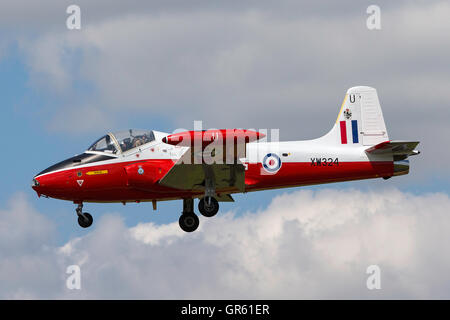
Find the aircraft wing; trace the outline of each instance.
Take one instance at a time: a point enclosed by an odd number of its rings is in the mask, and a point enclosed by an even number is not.
[[[416,155],[420,153],[419,151],[415,150],[416,146],[420,143],[417,141],[387,141],[380,143],[369,148],[364,151],[370,154],[381,154],[390,153],[396,156],[404,156],[405,158],[412,155]]]
[[[214,164],[210,165],[200,164],[175,164],[169,172],[160,180],[159,184],[172,188],[184,190],[197,190],[202,191],[205,187],[205,178],[210,172],[214,178],[216,190],[219,191],[221,190],[230,192],[236,189],[241,192],[245,192],[245,167],[241,164],[232,165],[220,164]]]
[[[184,190],[197,190],[201,191],[205,190],[206,179],[213,179],[216,192],[221,195],[217,197],[217,201],[233,201],[232,197],[226,194],[234,191],[245,192],[245,168],[239,159],[245,157],[246,143],[256,141],[266,135],[255,131],[235,129],[227,129],[225,130],[188,131],[167,136],[163,138],[163,142],[168,144],[189,147],[189,148],[177,162],[159,182],[162,185],[173,188]]]

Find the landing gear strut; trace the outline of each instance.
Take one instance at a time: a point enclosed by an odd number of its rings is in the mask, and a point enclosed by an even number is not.
[[[217,214],[219,208],[219,204],[216,198],[215,183],[215,176],[212,167],[207,165],[203,165],[203,168],[205,176],[205,194],[203,198],[199,201],[198,207],[201,214],[206,217],[211,217]],[[194,213],[193,206],[194,201],[191,197],[187,199],[183,199],[183,210],[182,214],[179,219],[179,224],[182,230],[186,232],[193,232],[198,228],[199,224],[199,220],[198,216]]]
[[[211,166],[204,165],[203,168],[205,176],[205,196],[199,201],[198,208],[201,214],[206,217],[212,217],[217,214],[219,208],[219,204],[215,197],[216,193],[215,189],[216,189],[215,175],[213,170]]]
[[[76,209],[76,212],[78,216],[78,224],[83,228],[87,228],[91,226],[93,222],[93,218],[92,217],[89,213],[85,212],[82,212],[83,205],[81,202]]]
[[[179,224],[182,230],[186,232],[192,232],[196,230],[198,228],[199,224],[199,219],[197,215],[193,212],[193,199],[191,198],[189,199],[183,199],[183,210],[182,214],[179,219]]]

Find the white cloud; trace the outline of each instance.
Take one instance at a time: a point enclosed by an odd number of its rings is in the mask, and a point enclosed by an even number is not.
[[[27,202],[24,194],[18,194],[9,201],[9,208],[2,208],[0,212],[0,250],[4,253],[10,249],[9,254],[15,255],[15,251],[22,253],[26,252],[31,252],[40,248],[42,243],[48,243],[51,239],[50,235],[54,233],[54,225],[45,216],[35,211]]]
[[[31,221],[41,221],[40,215],[25,205],[2,211],[2,218],[8,213],[19,218],[6,222],[1,236],[6,237],[15,232],[11,225],[20,222],[23,231],[16,236],[16,243],[26,242],[35,248],[31,251],[25,246],[1,247],[0,297],[63,298],[273,298],[449,298],[450,277],[446,271],[450,266],[450,256],[444,246],[449,242],[450,200],[447,194],[414,195],[391,189],[364,193],[353,189],[335,190],[325,189],[315,192],[305,190],[284,194],[275,198],[267,208],[259,212],[239,215],[229,212],[210,219],[201,218],[201,228],[192,234],[184,234],[175,223],[158,226],[148,222],[128,229],[119,215],[106,215],[96,221],[93,230],[85,236],[73,240],[58,248],[41,237],[42,232],[31,234],[24,228],[29,224],[19,217],[26,213]],[[65,267],[74,264],[81,265],[82,289],[78,291],[65,290]],[[379,292],[366,290],[366,268],[373,264],[379,265],[382,272],[382,288]],[[34,228],[45,230],[47,223],[34,223]],[[14,249],[14,256],[8,253]]]
[[[54,253],[55,243],[55,226],[46,216],[35,211],[28,203],[23,194],[16,194],[9,202],[8,208],[0,208],[0,299],[28,299],[52,296],[55,290],[60,290],[63,277],[59,272],[58,258]]]
[[[365,13],[348,17],[313,16],[309,18],[288,19],[272,16],[265,7],[235,13],[227,11],[204,11],[170,12],[157,15],[136,13],[90,22],[79,32],[75,33],[64,30],[43,35],[30,43],[27,49],[33,70],[37,72],[48,69],[48,76],[60,83],[64,66],[68,78],[78,59],[61,66],[60,59],[77,47],[83,54],[80,66],[83,70],[83,78],[93,82],[98,88],[104,107],[115,109],[124,107],[141,110],[156,107],[165,115],[176,113],[181,118],[192,112],[208,120],[219,121],[208,113],[200,114],[209,108],[223,115],[225,120],[236,120],[236,111],[260,120],[256,110],[276,106],[278,111],[293,112],[305,107],[301,103],[317,106],[330,101],[337,107],[346,88],[358,81],[373,83],[388,82],[395,92],[405,94],[401,99],[417,98],[419,90],[407,90],[411,86],[400,81],[411,77],[428,84],[431,76],[438,76],[442,88],[449,76],[436,66],[430,69],[431,59],[446,59],[450,48],[442,43],[443,31],[449,29],[448,15],[450,7],[446,2],[424,6],[410,5],[383,11],[383,18],[388,26],[386,32],[370,33],[362,23]],[[446,91],[438,90],[439,95],[448,101]],[[433,17],[434,24],[430,24],[428,17]],[[386,65],[391,75],[386,77]]]

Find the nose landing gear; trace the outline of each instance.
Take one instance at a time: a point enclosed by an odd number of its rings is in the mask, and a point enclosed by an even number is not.
[[[78,216],[78,224],[83,228],[87,228],[91,226],[93,222],[93,218],[90,214],[86,212],[82,212],[83,205],[81,202],[76,209],[76,212]]]

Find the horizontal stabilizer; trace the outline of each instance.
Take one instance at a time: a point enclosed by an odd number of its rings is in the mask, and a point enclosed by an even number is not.
[[[390,153],[394,155],[401,156],[408,156],[415,155],[419,153],[419,151],[415,150],[416,146],[420,143],[417,141],[385,141],[371,147],[365,150],[368,154],[383,154]]]

